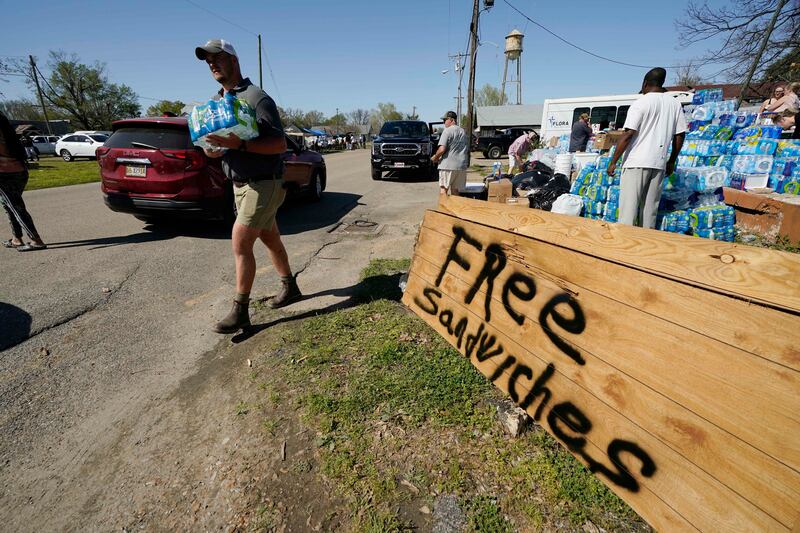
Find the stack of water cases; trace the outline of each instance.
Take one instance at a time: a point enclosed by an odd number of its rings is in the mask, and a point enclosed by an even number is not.
[[[781,128],[777,126],[755,126],[756,114],[733,111],[732,102],[722,101],[715,95],[701,94],[688,111],[691,115],[690,129],[678,158],[675,173],[665,178],[658,222],[660,229],[721,240],[733,240],[734,210],[722,203],[722,186],[740,189],[769,187],[778,192],[798,194],[800,190],[800,170],[797,163],[800,158],[800,141],[780,140]]]
[[[619,215],[620,170],[616,171],[613,176],[607,173],[607,167],[610,161],[610,157],[599,157],[595,163],[585,163],[572,185],[570,193],[581,196],[584,206],[582,213],[584,217],[597,220],[604,220],[610,222],[617,222]]]
[[[756,125],[757,114],[735,111],[734,101],[724,101],[720,89],[697,91],[692,105],[684,108],[690,128],[677,160],[675,173],[664,178],[657,228],[666,231],[732,242],[734,235],[735,210],[723,203],[722,187],[731,187],[739,189],[769,187],[780,193],[800,194],[800,140],[780,140],[781,127],[772,125]],[[615,222],[619,218],[620,170],[610,177],[607,172],[609,157],[598,157],[597,161],[583,165],[571,189],[571,193],[581,196],[583,203],[582,217]]]

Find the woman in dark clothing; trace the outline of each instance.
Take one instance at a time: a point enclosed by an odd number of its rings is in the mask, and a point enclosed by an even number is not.
[[[22,195],[28,180],[28,173],[26,164],[27,154],[17,135],[14,131],[7,118],[0,111],[0,201],[8,215],[12,230],[12,239],[1,242],[5,248],[14,248],[20,251],[32,251],[46,248],[36,229],[32,219],[25,206]],[[30,243],[26,244],[22,241],[23,229],[30,239]]]
[[[798,115],[800,114],[800,110],[792,108],[783,111],[775,122],[785,130],[789,130],[794,126],[794,131],[791,137],[793,139],[800,139],[800,127],[798,127]]]

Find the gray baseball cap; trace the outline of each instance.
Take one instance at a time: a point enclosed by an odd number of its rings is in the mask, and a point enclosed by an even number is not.
[[[442,120],[445,120],[449,118],[455,120],[457,120],[457,116],[455,112],[451,111],[447,111],[442,118]]]
[[[205,60],[207,54],[212,54],[221,52],[225,52],[238,58],[238,56],[232,44],[224,39],[214,39],[209,41],[204,45],[196,48],[195,53],[198,59]]]

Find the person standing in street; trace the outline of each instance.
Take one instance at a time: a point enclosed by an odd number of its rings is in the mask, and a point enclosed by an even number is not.
[[[569,152],[585,152],[589,140],[592,134],[592,130],[590,124],[590,117],[588,113],[582,113],[577,121],[573,124],[570,137]]]
[[[674,171],[676,160],[683,144],[687,127],[681,106],[677,99],[667,94],[663,86],[666,79],[666,69],[654,68],[645,75],[641,91],[643,95],[631,105],[624,126],[624,131],[607,168],[608,175],[613,175],[619,158],[625,154],[620,186],[619,223],[650,228],[655,227],[665,171],[668,176]],[[668,159],[667,153],[671,143],[672,150]]]
[[[246,141],[231,133],[225,136],[209,134],[206,138],[215,149],[205,151],[210,158],[221,158],[223,172],[233,183],[237,216],[232,229],[232,246],[236,269],[236,295],[230,313],[213,327],[217,333],[232,333],[250,325],[249,312],[249,301],[256,270],[254,247],[256,241],[261,240],[267,249],[273,264],[280,277],[282,286],[280,292],[267,303],[272,308],[283,307],[299,300],[302,296],[291,271],[287,252],[282,242],[275,216],[285,197],[283,182],[283,164],[281,156],[287,148],[283,127],[274,101],[260,88],[242,76],[237,54],[230,42],[217,39],[195,49],[196,58],[207,62],[213,78],[223,86],[214,98],[219,99],[228,93],[245,102],[255,111],[259,137]]]
[[[531,131],[520,136],[511,144],[508,151],[509,163],[509,174],[513,175],[515,169],[521,169],[525,155],[532,150],[534,141],[538,136],[535,132]]]
[[[11,248],[21,252],[40,250],[47,247],[41,238],[28,211],[22,198],[23,192],[27,184],[29,177],[26,164],[27,156],[26,151],[6,116],[0,111],[0,202],[3,206],[8,216],[12,231],[12,238],[1,243],[6,248]],[[23,229],[31,241],[27,244],[23,242]]]
[[[455,112],[449,110],[443,117],[445,128],[440,137],[436,153],[431,157],[431,161],[438,164],[440,195],[459,195],[459,191],[466,185],[466,173],[469,153],[466,132],[456,124],[457,116]]]

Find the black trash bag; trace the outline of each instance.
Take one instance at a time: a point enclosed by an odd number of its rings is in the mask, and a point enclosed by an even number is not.
[[[570,187],[569,179],[564,174],[555,174],[547,181],[540,186],[529,189],[527,194],[530,207],[550,211],[553,203],[557,198],[563,194],[569,193]]]
[[[553,174],[553,169],[549,166],[543,162],[538,160],[531,162],[525,162],[523,165],[523,170],[528,170],[539,171],[547,173],[551,175]]]
[[[537,170],[530,170],[532,171],[523,172],[514,176],[512,180],[513,189],[515,196],[519,196],[518,191],[527,191],[531,189],[541,187],[550,180],[552,179],[552,174]]]

